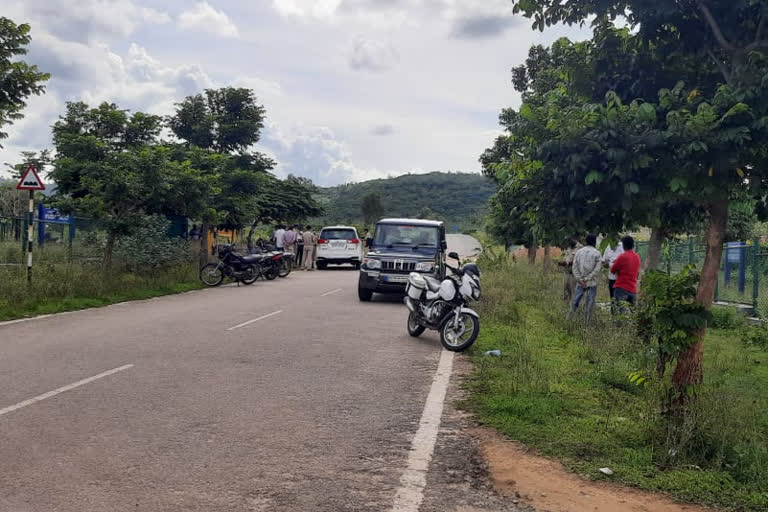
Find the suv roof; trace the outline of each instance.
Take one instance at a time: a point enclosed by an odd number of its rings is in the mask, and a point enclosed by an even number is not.
[[[376,224],[389,224],[400,225],[402,224],[419,226],[442,227],[444,223],[440,221],[425,220],[419,219],[404,219],[390,218],[381,220]]]
[[[355,230],[356,232],[356,228],[352,226],[344,226],[338,225],[340,226],[325,226],[320,230],[335,229],[344,229]]]

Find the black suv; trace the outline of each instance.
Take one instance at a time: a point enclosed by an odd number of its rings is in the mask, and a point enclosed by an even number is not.
[[[419,272],[441,280],[445,277],[445,253],[447,246],[444,223],[435,221],[408,219],[384,219],[377,223],[373,239],[360,271],[358,293],[361,301],[370,301],[374,293],[404,293],[409,274],[413,272]]]

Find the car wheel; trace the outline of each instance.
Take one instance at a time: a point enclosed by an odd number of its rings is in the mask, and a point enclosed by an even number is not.
[[[316,265],[317,269],[320,270],[326,270],[328,266],[328,264],[324,262],[317,262]]]
[[[373,291],[369,289],[359,286],[358,288],[358,292],[359,300],[362,302],[370,302],[372,299],[373,295]]]

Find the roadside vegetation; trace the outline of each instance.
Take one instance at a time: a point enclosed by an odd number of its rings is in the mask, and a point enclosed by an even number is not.
[[[587,327],[566,320],[566,307],[561,300],[563,276],[488,253],[482,260],[484,296],[480,305],[484,328],[473,352],[475,371],[468,383],[471,393],[468,404],[480,421],[546,455],[561,458],[568,468],[594,479],[614,479],[628,485],[669,494],[678,500],[716,506],[729,510],[766,510],[768,506],[768,393],[764,390],[768,377],[768,329],[747,326],[743,318],[733,311],[715,309],[705,341],[704,380],[698,391],[699,399],[682,422],[665,408],[670,387],[670,374],[657,378],[657,350],[639,336],[633,319],[617,325],[606,310],[600,311],[594,324]],[[501,357],[483,356],[484,351],[501,349]],[[608,302],[602,281],[599,302]],[[614,475],[604,476],[598,469],[608,467]]]
[[[108,305],[129,300],[135,300],[188,291],[202,287],[198,277],[197,248],[182,239],[170,239],[166,235],[170,223],[162,217],[155,217],[137,227],[134,234],[119,239],[114,249],[115,259],[109,272],[104,271],[100,256],[107,241],[107,233],[99,231],[85,234],[88,244],[77,243],[71,250],[64,244],[50,244],[35,253],[36,261],[31,284],[27,282],[25,265],[0,265],[0,321]],[[21,248],[17,242],[0,243],[0,253],[10,261],[21,261]]]

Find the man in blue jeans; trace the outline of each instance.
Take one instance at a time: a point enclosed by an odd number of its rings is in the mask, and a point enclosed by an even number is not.
[[[601,269],[602,254],[596,249],[596,235],[590,233],[586,238],[586,246],[578,250],[574,257],[572,271],[577,283],[574,297],[571,308],[571,313],[577,312],[582,300],[586,295],[585,312],[585,322],[589,322],[594,311],[599,277]]]

